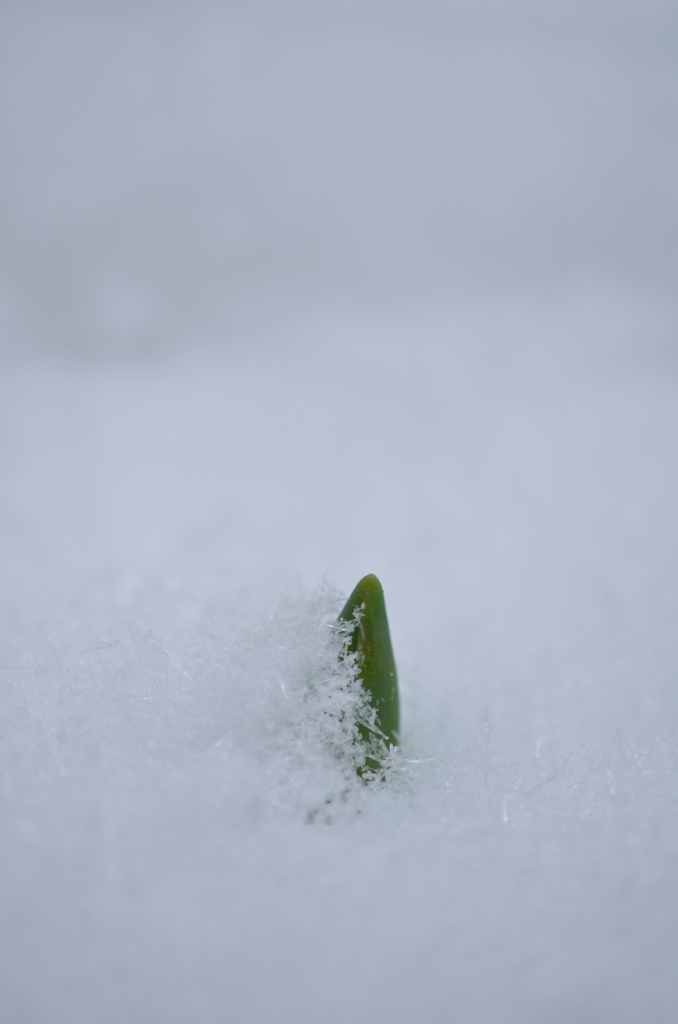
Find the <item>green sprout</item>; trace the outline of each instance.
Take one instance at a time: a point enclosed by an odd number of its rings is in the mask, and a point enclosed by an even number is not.
[[[399,741],[399,701],[396,666],[393,654],[382,586],[375,575],[370,574],[360,580],[339,615],[339,619],[354,625],[347,651],[357,654],[358,675],[372,711],[369,721],[358,722],[358,731],[368,750],[373,754],[387,754],[392,746],[397,746]],[[358,768],[358,774],[380,772],[381,764],[377,756],[366,756],[364,768]]]

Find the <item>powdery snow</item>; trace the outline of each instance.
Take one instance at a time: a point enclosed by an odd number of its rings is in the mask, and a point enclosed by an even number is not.
[[[204,7],[195,25],[183,7],[103,14],[2,12],[15,55],[0,70],[15,99],[2,110],[9,147],[3,336],[0,391],[0,1016],[13,1024],[411,1024],[674,1024],[678,1002],[678,366],[670,239],[675,238],[675,74],[667,70],[662,5],[628,6],[609,24],[603,5],[517,7],[510,25],[492,4],[396,15],[336,3],[289,13]],[[403,740],[381,783],[364,786],[355,774],[351,724],[357,694],[333,624],[343,598],[368,571],[382,579],[400,679]],[[74,75],[49,88],[66,45]],[[379,87],[408,71],[394,108]],[[461,149],[440,133],[448,121],[461,133]]]

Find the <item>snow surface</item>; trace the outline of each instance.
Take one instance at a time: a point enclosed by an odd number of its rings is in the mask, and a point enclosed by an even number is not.
[[[678,313],[675,296],[678,92],[672,5],[333,4],[6,6],[2,12],[3,237],[0,402],[0,1016],[10,1024],[411,1023],[454,1024],[674,1024],[678,1002]],[[352,772],[350,738],[334,708],[347,694],[331,624],[344,596],[367,571],[383,580],[401,686],[403,743],[382,783],[365,787]]]

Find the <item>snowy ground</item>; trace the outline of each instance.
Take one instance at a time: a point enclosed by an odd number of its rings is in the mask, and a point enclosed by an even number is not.
[[[7,5],[1,16],[4,195],[0,289],[0,977],[7,1024],[274,1024],[490,1024],[674,1024],[678,996],[678,308],[675,300],[678,90],[671,5],[492,5],[364,6],[336,3],[160,7]],[[383,580],[401,683],[404,744],[387,783],[350,785],[326,743],[330,654],[326,627],[344,594],[368,571]]]

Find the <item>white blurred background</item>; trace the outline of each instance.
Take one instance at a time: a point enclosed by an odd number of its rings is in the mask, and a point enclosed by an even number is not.
[[[676,1006],[678,701],[678,14],[670,1],[398,2],[4,3],[0,7],[0,698],[2,702],[1,966],[11,1022],[389,1022],[673,1024]],[[305,786],[265,754],[219,745],[230,710],[245,721],[279,594],[311,593],[324,577],[347,593],[365,572],[384,582],[403,697],[404,756],[421,767],[404,791],[373,795],[356,817],[313,828],[270,798]],[[233,691],[220,700],[216,664],[243,623],[259,631]],[[288,647],[301,658],[310,640],[290,634]]]
[[[262,3],[15,3],[2,5],[2,303],[4,331],[15,344],[30,342],[61,352],[99,353],[214,340],[225,346],[250,331],[333,310],[387,311],[444,305],[506,292],[614,282],[618,287],[672,292],[676,273],[676,17],[673,3],[539,2],[353,2],[338,0]]]

